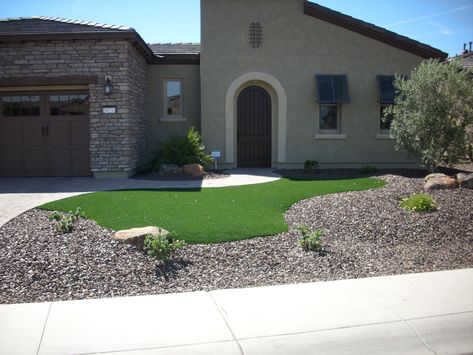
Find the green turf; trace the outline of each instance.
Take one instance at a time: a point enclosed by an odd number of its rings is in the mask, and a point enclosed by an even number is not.
[[[82,195],[52,202],[40,207],[44,209],[68,211],[80,207],[88,216],[102,226],[117,230],[152,225],[176,232],[179,237],[190,243],[210,243],[237,240],[258,236],[272,235],[288,230],[283,217],[285,211],[297,201],[314,196],[338,192],[360,190],[385,186],[383,181],[371,178],[358,178],[339,180],[310,180],[300,181],[285,179],[263,184],[218,188],[206,188],[199,190],[125,190],[100,192]]]

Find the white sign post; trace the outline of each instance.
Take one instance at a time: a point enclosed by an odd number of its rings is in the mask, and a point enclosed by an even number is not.
[[[219,159],[221,155],[221,154],[220,150],[211,150],[211,155],[214,160],[215,164],[215,169],[217,169],[217,159]]]

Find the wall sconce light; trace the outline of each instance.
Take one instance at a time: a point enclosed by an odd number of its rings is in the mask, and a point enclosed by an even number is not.
[[[104,92],[106,95],[111,94],[113,90],[112,80],[110,75],[106,75],[105,77]]]

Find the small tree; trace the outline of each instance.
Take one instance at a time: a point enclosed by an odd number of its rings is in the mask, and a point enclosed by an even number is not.
[[[459,61],[453,61],[449,63],[441,63],[437,60],[426,60],[412,72],[409,80],[397,75],[394,84],[396,92],[395,104],[385,110],[385,117],[392,115],[391,133],[396,140],[396,149],[403,149],[412,154],[420,157],[421,163],[433,170],[443,163],[452,164],[457,162],[459,156],[464,156],[468,145],[473,141],[471,126],[473,125],[473,71],[464,69]]]

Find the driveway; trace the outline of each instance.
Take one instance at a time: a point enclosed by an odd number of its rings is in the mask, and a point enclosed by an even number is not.
[[[269,169],[234,169],[228,171],[229,177],[218,179],[183,181],[155,181],[132,179],[97,179],[89,177],[44,177],[22,178],[0,178],[0,227],[11,219],[28,210],[48,202],[64,198],[97,191],[124,189],[137,189],[150,188],[154,189],[167,188],[185,189],[190,188],[213,188],[263,183],[277,180],[282,177]]]

